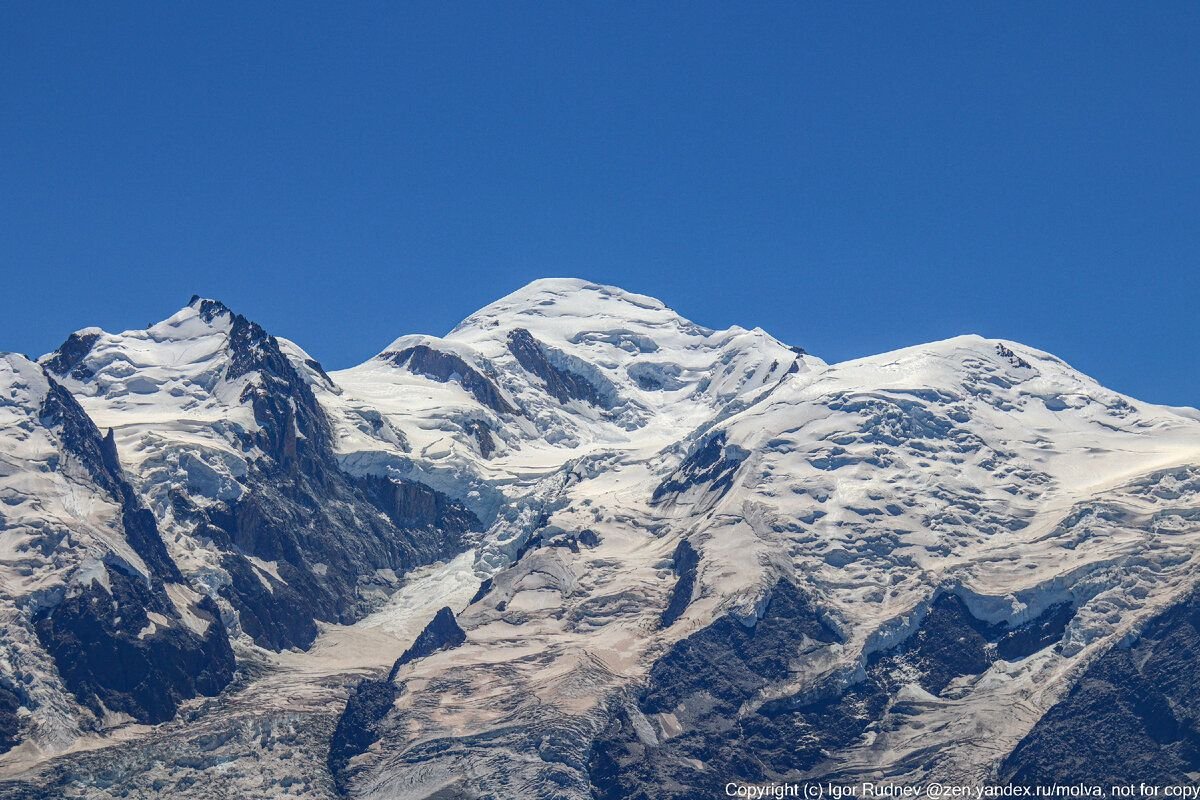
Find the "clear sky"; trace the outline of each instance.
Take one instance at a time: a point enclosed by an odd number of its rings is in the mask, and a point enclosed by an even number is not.
[[[0,10],[0,348],[40,355],[82,326],[128,329],[167,317],[194,293],[217,297],[336,368],[363,361],[403,332],[443,333],[474,309],[539,276],[580,276],[658,297],[707,326],[756,325],[832,361],[967,332],[1014,339],[1054,352],[1113,388],[1161,403],[1200,405],[1200,3],[483,3],[4,3]]]

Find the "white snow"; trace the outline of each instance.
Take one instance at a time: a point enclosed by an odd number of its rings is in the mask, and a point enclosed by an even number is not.
[[[667,446],[717,414],[779,383],[794,363],[802,372],[823,366],[819,359],[799,355],[758,329],[710,330],[684,319],[653,298],[575,279],[548,279],[535,282],[473,314],[443,339],[427,336],[399,338],[382,352],[388,355],[419,344],[457,356],[494,382],[505,400],[520,407],[515,415],[500,415],[477,402],[456,380],[442,383],[393,365],[381,355],[355,368],[332,373],[333,380],[347,391],[343,403],[363,403],[380,411],[411,443],[415,455],[433,462],[468,462],[495,478],[525,478],[560,468],[567,460],[598,451],[635,450],[648,454]],[[561,354],[559,366],[587,378],[612,400],[612,409],[599,409],[580,401],[561,403],[547,393],[540,379],[523,369],[507,346],[509,332],[525,328],[537,341]],[[461,422],[471,419],[486,420],[498,439],[499,455],[491,460],[480,459]],[[373,445],[351,435],[341,445],[347,450]]]

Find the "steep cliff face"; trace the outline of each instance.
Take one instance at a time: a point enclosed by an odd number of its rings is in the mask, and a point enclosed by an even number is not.
[[[618,703],[612,721],[593,746],[588,773],[598,796],[610,798],[667,796],[682,798],[721,792],[728,781],[751,784],[794,781],[813,771],[828,771],[827,778],[837,778],[836,755],[870,732],[912,713],[923,700],[947,696],[952,683],[981,676],[999,661],[1017,662],[1059,642],[1074,612],[1068,604],[1054,605],[1037,618],[1016,626],[977,620],[957,595],[941,594],[930,606],[916,630],[891,648],[869,654],[858,673],[837,680],[794,686],[794,677],[808,665],[832,657],[828,650],[840,637],[818,618],[816,609],[789,583],[779,583],[771,592],[762,618],[750,623],[725,617],[680,642],[655,663],[634,701]]]
[[[37,636],[52,656],[65,686],[99,718],[111,713],[124,714],[139,722],[158,723],[174,718],[181,701],[202,695],[215,696],[232,680],[235,660],[215,605],[210,598],[201,598],[190,611],[195,621],[204,628],[194,630],[185,625],[164,590],[154,591],[144,576],[117,562],[104,565],[107,587],[95,581],[55,605],[32,615]]]
[[[1050,709],[999,767],[1000,780],[1019,785],[1124,785],[1145,783],[1160,786],[1186,785],[1200,767],[1200,597],[1194,594],[1149,620],[1132,643],[1120,643],[1092,663],[1061,701]]]
[[[126,479],[109,437],[105,439],[71,394],[31,361],[9,354],[0,359],[0,413],[4,418],[4,454],[0,485],[4,505],[0,525],[5,538],[2,611],[5,624],[3,674],[0,678],[0,741],[5,751],[26,740],[35,748],[121,717],[153,724],[173,717],[180,703],[196,696],[218,694],[233,678],[234,657],[216,606],[190,588],[170,559],[153,518]]]
[[[21,725],[21,718],[20,711],[25,705],[25,699],[16,687],[8,685],[0,685],[0,753],[7,752],[20,741]]]
[[[457,624],[452,609],[442,606],[413,642],[395,662],[386,678],[362,680],[351,692],[330,742],[328,765],[337,790],[342,793],[348,790],[352,778],[351,761],[366,752],[382,735],[380,724],[387,716],[402,689],[395,681],[396,676],[405,665],[440,651],[455,649],[466,641],[466,634]]]
[[[464,358],[452,352],[446,352],[424,344],[413,344],[396,351],[386,352],[379,357],[396,367],[406,368],[413,373],[441,383],[457,382],[479,403],[497,414],[516,414],[516,409],[510,405],[494,382],[468,363]]]
[[[838,640],[838,634],[821,621],[808,598],[788,582],[780,582],[770,592],[761,618],[746,622],[728,615],[676,644],[654,664],[634,702],[620,705],[611,723],[593,745],[589,766],[589,778],[601,798],[650,797],[665,789],[670,797],[688,797],[716,791],[728,780],[762,780],[762,771],[751,766],[757,754],[745,745],[733,724],[744,704],[755,699],[764,688],[785,680],[810,650],[821,649]]]

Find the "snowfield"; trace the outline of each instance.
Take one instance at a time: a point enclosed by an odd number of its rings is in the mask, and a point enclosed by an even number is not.
[[[1117,652],[1144,652],[1139,668],[1152,675],[1158,631],[1195,588],[1200,550],[1200,412],[1148,404],[1110,391],[1052,355],[1017,343],[969,335],[832,365],[755,329],[707,330],[649,297],[569,278],[537,281],[471,315],[445,337],[401,336],[363,365],[328,373],[296,344],[270,336],[216,302],[199,299],[154,327],[114,334],[87,327],[37,363],[10,354],[0,359],[0,615],[0,689],[14,695],[13,745],[0,759],[14,797],[143,797],[588,798],[700,796],[729,780],[759,783],[809,779],[983,782],[1027,775],[1044,760],[1039,726],[1073,718],[1069,698]],[[175,610],[134,633],[152,641],[161,627],[206,637],[218,616],[236,657],[237,674],[212,693],[200,679],[175,687],[179,709],[164,719],[96,712],[60,679],[64,656],[37,621],[76,586],[107,586],[112,559],[125,564]],[[79,464],[43,407],[53,385],[70,394],[114,449],[131,491],[152,515],[177,578],[157,573],[130,542],[121,498]],[[292,538],[294,526],[324,505],[330,521]],[[1170,742],[1143,746],[1148,764],[1166,762]],[[1169,769],[1199,768],[1179,745]],[[1172,700],[1180,731],[1195,721]]]

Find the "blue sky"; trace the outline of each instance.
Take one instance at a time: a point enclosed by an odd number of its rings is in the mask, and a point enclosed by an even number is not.
[[[1164,404],[1200,404],[1200,5],[1192,3],[608,3],[108,4],[12,2],[0,9],[0,348],[40,354],[86,324],[124,330],[166,317],[194,292],[214,297],[300,343],[332,369],[360,362],[403,332],[443,333],[469,312],[538,276],[579,276],[658,296],[687,316],[710,326],[757,325],[832,361],[967,332],[1014,339],[1054,352],[1114,388]]]

